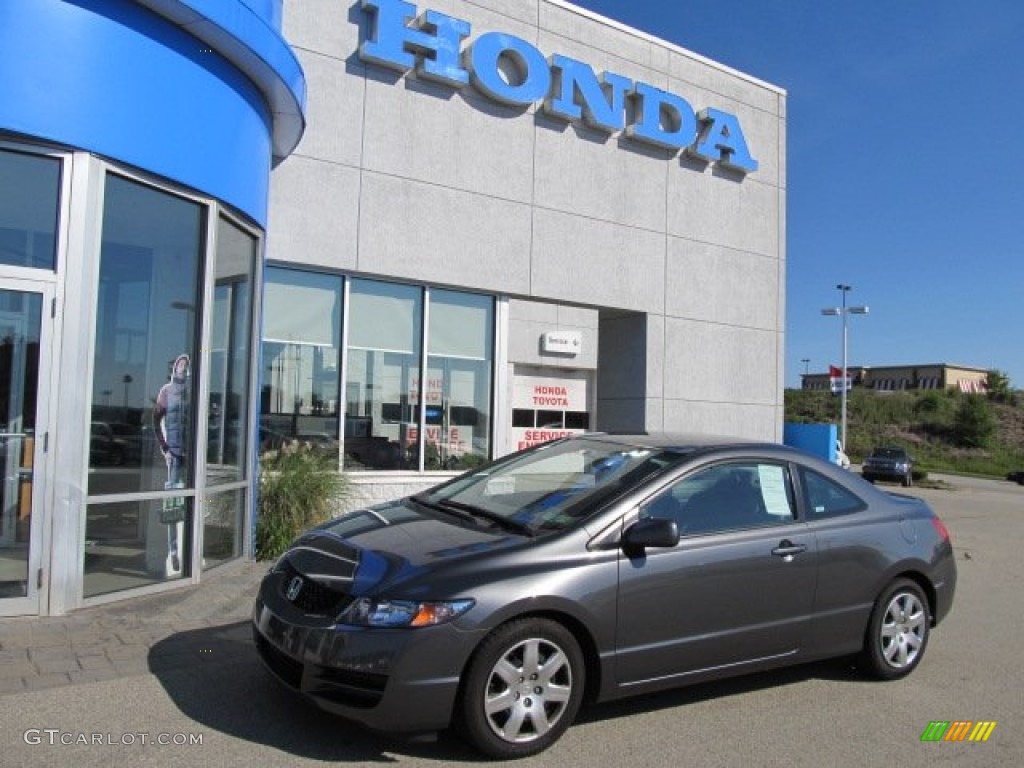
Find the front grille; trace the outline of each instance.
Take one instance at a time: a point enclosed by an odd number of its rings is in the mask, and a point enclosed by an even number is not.
[[[280,583],[280,595],[307,614],[320,616],[335,617],[351,603],[352,599],[348,593],[327,587],[304,574],[299,572],[288,560],[284,560],[278,568],[282,576]],[[292,582],[295,577],[301,578],[302,582],[298,594],[290,599],[287,593]]]

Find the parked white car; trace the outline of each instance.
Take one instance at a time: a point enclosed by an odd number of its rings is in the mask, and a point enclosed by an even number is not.
[[[836,454],[835,463],[845,469],[849,469],[851,464],[850,460],[846,454],[840,441],[836,439]]]

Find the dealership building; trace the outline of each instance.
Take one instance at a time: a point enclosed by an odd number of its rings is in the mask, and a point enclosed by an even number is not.
[[[351,0],[35,0],[0,4],[0,431],[0,615],[45,615],[199,582],[204,572],[250,554],[259,454],[297,439],[336,459],[360,500],[392,498],[534,443],[587,430],[705,432],[782,440],[785,297],[785,92],[780,88],[560,0]]]

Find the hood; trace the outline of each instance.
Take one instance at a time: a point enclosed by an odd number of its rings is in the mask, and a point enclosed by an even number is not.
[[[289,567],[328,588],[343,589],[354,597],[390,590],[400,590],[412,581],[473,559],[529,545],[530,539],[500,531],[439,517],[406,499],[347,513],[308,532],[295,541],[282,558]]]

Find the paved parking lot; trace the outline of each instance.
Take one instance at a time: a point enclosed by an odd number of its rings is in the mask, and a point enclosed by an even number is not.
[[[1024,665],[1019,654],[1024,626],[1024,488],[1010,483],[949,478],[957,490],[908,489],[932,502],[952,531],[959,569],[958,595],[952,614],[934,633],[923,665],[907,680],[889,684],[865,681],[840,661],[696,687],[584,710],[578,722],[553,749],[518,766],[812,766],[897,765],[1016,766],[1024,763]],[[168,634],[142,621],[152,639],[144,661],[108,679],[83,680],[40,690],[13,690],[1,695],[0,765],[153,766],[188,762],[237,766],[401,763],[412,766],[479,762],[477,756],[450,736],[433,743],[411,743],[378,737],[317,711],[275,684],[256,661],[244,616],[246,605],[221,606],[194,624]],[[986,743],[921,743],[922,732],[934,720],[994,720],[997,725]],[[177,603],[164,607],[186,622],[187,605],[201,609],[202,592],[160,599]],[[229,578],[244,584],[245,567]]]

